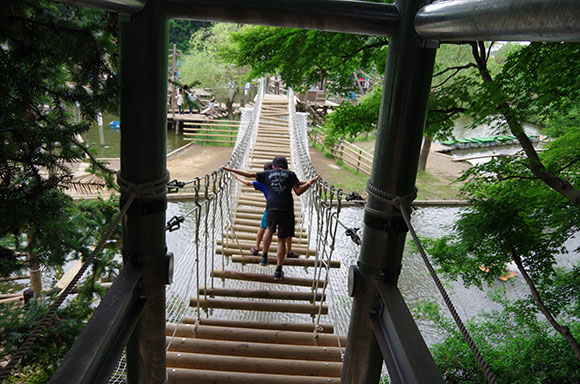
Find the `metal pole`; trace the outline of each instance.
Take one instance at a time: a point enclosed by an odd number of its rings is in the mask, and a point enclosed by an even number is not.
[[[165,0],[163,7],[168,17],[186,18],[207,21],[244,23],[336,32],[355,33],[389,36],[395,32],[400,19],[399,11],[394,5],[374,2],[346,0],[191,0]]]
[[[131,263],[143,267],[143,278],[136,295],[146,300],[142,316],[127,345],[127,383],[148,383],[157,384],[166,382],[165,329],[165,285],[167,281],[168,260],[166,256],[165,217],[167,202],[166,140],[167,66],[168,41],[167,22],[161,9],[162,0],[149,0],[141,13],[120,19],[121,51],[121,167],[120,180],[129,186],[129,191],[122,191],[121,205],[126,201],[131,189],[140,190],[147,183],[163,185],[162,192],[146,196],[139,194],[129,209],[123,228],[123,259],[125,263]]]
[[[500,40],[523,41],[580,41],[580,5],[578,0],[451,0],[435,2],[420,9],[415,20],[417,34],[423,39],[436,40],[486,40],[491,41]]]
[[[416,12],[425,2],[421,0],[398,0],[395,4],[401,12],[401,25],[395,36],[390,40],[372,171],[369,183],[385,195],[405,196],[413,192],[416,174],[436,49],[423,48],[414,31],[413,20]],[[396,286],[400,272],[406,233],[406,227],[400,212],[393,206],[370,194],[365,210],[364,221],[364,234],[357,268],[353,268],[349,277],[349,287],[354,299],[341,382],[346,384],[363,383],[373,384],[379,382],[383,358],[373,330],[369,313],[374,311],[377,292],[376,280],[381,280],[386,284]],[[405,329],[396,329],[399,338],[405,341]]]

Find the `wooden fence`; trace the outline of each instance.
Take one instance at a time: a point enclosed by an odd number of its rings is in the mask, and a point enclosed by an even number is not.
[[[202,143],[215,144],[227,144],[232,146],[235,145],[238,132],[239,121],[221,120],[210,121],[194,122],[187,121],[183,123],[183,134],[185,139]]]
[[[332,145],[329,146],[327,142],[324,141],[324,136],[320,131],[312,130],[309,134],[311,141],[315,142],[329,150],[332,156],[336,159],[341,161],[354,168],[357,173],[360,172],[370,176],[372,168],[373,159],[373,155],[361,148],[345,140],[340,140]]]

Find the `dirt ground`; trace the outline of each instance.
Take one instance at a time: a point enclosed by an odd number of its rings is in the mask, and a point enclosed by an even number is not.
[[[442,147],[434,142],[428,159],[427,170],[418,174],[417,181],[419,191],[418,200],[450,200],[457,199],[459,185],[454,182],[461,172],[469,167],[467,163],[454,162],[450,156],[438,152]],[[170,173],[170,180],[189,181],[219,169],[221,165],[225,164],[231,155],[232,147],[207,146],[191,143],[183,149],[169,155],[167,161],[167,167]],[[364,196],[368,176],[362,173],[358,174],[351,170],[346,169],[335,160],[327,157],[311,146],[310,152],[313,165],[324,181],[341,189],[347,193],[356,192]],[[120,169],[118,159],[108,159],[109,167],[116,170]],[[364,143],[361,147],[371,148],[373,143]],[[77,171],[77,175],[84,173],[81,165]]]

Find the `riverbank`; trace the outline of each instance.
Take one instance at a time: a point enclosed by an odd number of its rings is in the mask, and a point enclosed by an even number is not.
[[[456,181],[463,171],[472,166],[465,162],[458,162],[453,160],[452,156],[439,152],[444,147],[437,143],[433,143],[428,158],[426,171],[417,173],[418,200],[425,201],[437,201],[458,200],[461,183]],[[366,183],[369,176],[362,173],[357,173],[340,162],[332,158],[326,153],[321,152],[314,147],[310,147],[311,160],[316,170],[326,182],[339,188],[348,194],[355,192],[366,198]],[[356,145],[372,153],[374,149],[374,140],[365,142],[357,142]]]

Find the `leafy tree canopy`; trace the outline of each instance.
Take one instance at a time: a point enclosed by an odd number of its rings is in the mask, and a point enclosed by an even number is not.
[[[230,52],[229,59],[251,68],[248,78],[254,78],[269,74],[279,73],[286,84],[297,90],[307,89],[311,85],[326,78],[330,81],[330,87],[341,92],[351,87],[354,79],[353,73],[358,70],[375,71],[382,73],[384,69],[388,41],[385,37],[359,35],[257,26],[247,26],[233,35],[233,39],[238,45],[238,50]]]
[[[203,22],[190,20],[174,19],[170,19],[169,22],[169,43],[171,48],[175,43],[177,48],[183,52],[185,52],[189,47],[189,42],[191,35],[201,28],[205,27],[209,23]]]
[[[64,194],[63,189],[74,185],[70,165],[83,158],[88,150],[74,138],[79,134],[85,132],[99,111],[116,110],[119,87],[116,74],[117,62],[117,17],[107,13],[55,4],[44,0],[6,0],[0,14],[0,169],[0,266],[0,273],[5,274],[25,268],[27,262],[18,257],[18,252],[25,252],[31,261],[49,265],[62,265],[65,255],[87,236],[72,225],[70,218],[74,213],[73,201]],[[72,121],[68,108],[77,102],[84,118],[79,124]]]

